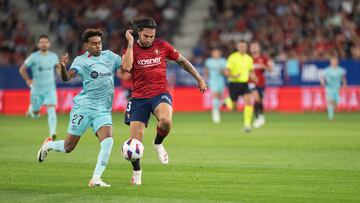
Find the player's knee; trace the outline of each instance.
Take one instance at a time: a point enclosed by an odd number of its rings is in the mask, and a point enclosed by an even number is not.
[[[171,119],[165,118],[163,118],[159,120],[159,126],[162,130],[169,131],[170,131],[172,124],[172,123]]]

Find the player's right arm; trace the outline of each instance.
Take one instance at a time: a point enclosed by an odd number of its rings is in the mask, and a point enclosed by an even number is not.
[[[22,77],[25,81],[28,86],[30,87],[32,83],[32,81],[27,73],[27,72],[26,68],[27,69],[25,64],[22,64],[19,69],[19,72]]]
[[[319,80],[321,85],[324,86],[326,85],[325,77],[326,71],[328,69],[324,69],[326,70],[323,70],[320,74]]]
[[[66,68],[69,58],[68,59],[68,55],[67,53],[61,57],[60,60],[60,69],[61,77],[63,81],[68,81],[75,77],[77,73],[75,69],[70,69],[69,72]]]
[[[128,45],[126,49],[125,53],[122,57],[122,69],[125,71],[130,72],[132,68],[133,62],[133,47],[134,39],[132,35],[133,30],[127,30],[125,36],[128,41]]]
[[[32,53],[24,62],[20,67],[19,70],[19,72],[21,76],[25,81],[28,86],[31,87],[32,84],[32,80],[27,73],[27,70],[26,69],[30,67],[35,64],[34,54]]]

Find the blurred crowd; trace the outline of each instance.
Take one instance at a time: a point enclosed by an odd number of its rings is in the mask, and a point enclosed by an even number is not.
[[[252,1],[244,0],[213,0],[214,4],[210,9],[210,17],[205,20],[205,28],[198,43],[194,49],[194,61],[202,62],[208,55],[211,47],[220,47],[226,56],[235,49],[234,43],[240,40],[260,42],[265,52],[276,60],[285,60],[291,58],[302,60],[324,59],[332,54],[336,54],[341,58],[349,58],[360,59],[360,0],[256,0]],[[149,16],[154,18],[159,24],[158,36],[171,42],[173,37],[176,32],[187,1],[181,0],[87,0],[81,1],[65,0],[26,0],[31,8],[36,11],[38,20],[48,26],[44,33],[50,32],[55,36],[57,45],[74,57],[82,51],[81,32],[88,27],[102,28],[105,32],[103,45],[105,49],[110,49],[117,53],[122,53],[122,49],[125,45],[124,33],[133,19],[138,16]],[[10,5],[9,0],[0,0],[0,64],[21,64],[29,53],[35,49],[36,37],[30,33],[26,19],[20,18],[20,11],[15,7]]]
[[[26,53],[28,53],[34,48],[33,45],[34,38],[30,34],[27,23],[20,17],[20,11],[15,7],[10,5],[9,0],[0,0],[0,64],[18,64],[23,62]]]
[[[205,22],[206,27],[198,44],[194,50],[195,57],[201,60],[207,56],[211,47],[219,47],[223,49],[226,55],[235,49],[234,42],[241,40],[249,41],[258,41],[262,44],[264,52],[278,60],[285,60],[289,58],[294,58],[301,60],[326,59],[331,54],[335,54],[342,58],[353,58],[360,59],[360,1],[356,0],[258,0],[251,1],[245,0],[214,0],[214,4],[210,9],[210,16]]]
[[[39,21],[49,26],[49,31],[56,36],[56,42],[60,47],[64,47],[64,52],[69,53],[72,58],[82,52],[82,42],[80,41],[82,32],[87,28],[92,27],[101,28],[104,32],[103,49],[109,49],[117,53],[121,54],[126,42],[124,35],[126,30],[130,28],[130,23],[135,17],[142,16],[146,16],[153,17],[159,25],[158,34],[161,37],[171,42],[175,32],[177,31],[177,25],[185,5],[185,0],[101,0],[103,1],[93,0],[74,1],[72,0],[28,0],[29,5],[35,10],[37,10],[37,17]],[[35,42],[29,33],[25,25],[24,21],[20,19],[16,8],[9,8],[8,3],[3,3],[7,5],[0,13],[7,12],[6,16],[3,18],[6,23],[6,30],[1,29],[1,33],[6,33],[6,37],[12,45],[6,48],[6,53],[9,53],[11,60],[7,59],[0,59],[0,64],[13,63],[18,64],[23,62],[23,57],[33,50],[33,42]],[[16,39],[18,35],[25,38]],[[19,55],[22,57],[15,57],[12,55]],[[1,47],[1,54],[4,51]],[[0,36],[0,43],[2,44]]]

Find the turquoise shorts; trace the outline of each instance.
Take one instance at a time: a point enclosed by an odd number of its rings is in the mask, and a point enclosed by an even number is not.
[[[106,126],[112,126],[112,118],[111,111],[109,112],[100,111],[87,108],[80,107],[78,106],[74,106],[71,111],[70,114],[70,118],[67,131],[70,135],[80,136],[87,130],[90,126],[95,134],[101,127]]]
[[[30,97],[30,101],[32,108],[33,111],[39,111],[42,105],[56,105],[57,103],[57,98],[56,89],[52,89],[52,90],[45,91],[41,93],[31,91]]]
[[[326,88],[326,97],[327,101],[335,101],[336,105],[339,101],[339,90],[337,89],[333,90],[335,89],[330,89]]]
[[[212,80],[208,82],[209,88],[212,91],[210,92],[217,93],[223,93],[225,88],[225,86],[224,82],[220,81],[214,81]]]

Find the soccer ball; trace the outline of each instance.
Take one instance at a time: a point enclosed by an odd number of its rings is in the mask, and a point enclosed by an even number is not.
[[[129,139],[125,141],[122,147],[122,151],[123,157],[127,160],[131,161],[135,161],[142,158],[144,150],[144,146],[143,145],[139,140],[135,139]]]

